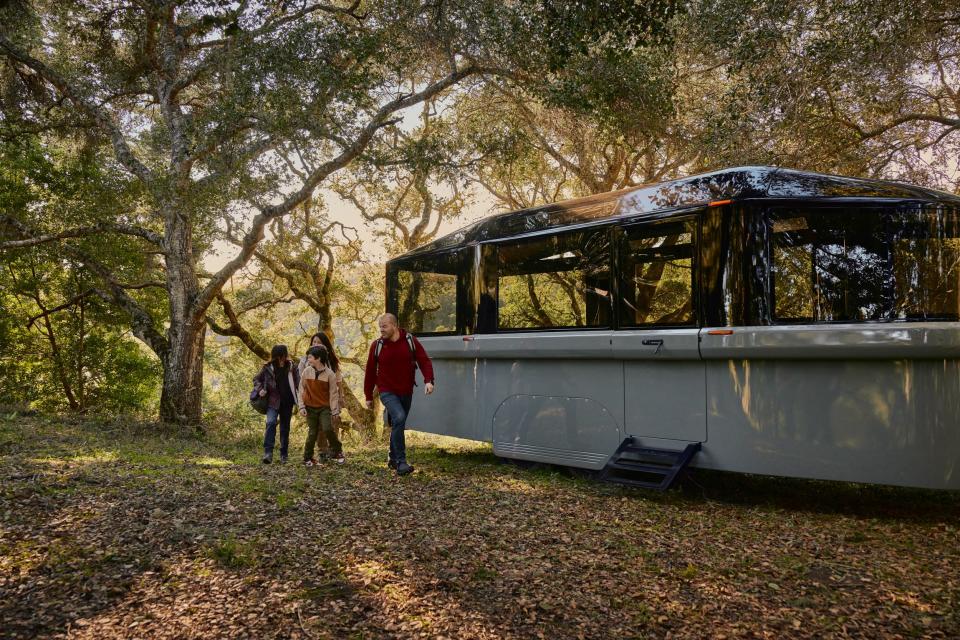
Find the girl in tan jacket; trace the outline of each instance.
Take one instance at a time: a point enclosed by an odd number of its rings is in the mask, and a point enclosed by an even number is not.
[[[312,346],[307,353],[307,365],[302,370],[297,400],[301,415],[305,417],[309,428],[304,450],[304,464],[309,467],[319,463],[313,458],[315,445],[320,431],[324,433],[331,448],[333,458],[338,464],[345,461],[342,450],[342,445],[332,424],[332,418],[340,415],[340,404],[337,377],[329,365],[329,359],[326,349],[322,346]]]

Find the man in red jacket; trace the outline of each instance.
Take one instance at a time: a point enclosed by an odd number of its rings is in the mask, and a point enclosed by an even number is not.
[[[396,316],[387,312],[378,318],[378,323],[381,337],[372,343],[369,351],[364,380],[364,389],[367,407],[372,410],[374,387],[378,390],[380,399],[388,413],[391,427],[389,467],[396,470],[398,475],[406,475],[413,472],[414,468],[406,462],[405,439],[405,424],[412,402],[416,367],[420,368],[425,385],[425,396],[434,391],[434,376],[431,360],[418,340],[399,327]]]

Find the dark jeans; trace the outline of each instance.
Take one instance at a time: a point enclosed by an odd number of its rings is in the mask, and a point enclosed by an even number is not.
[[[406,419],[412,403],[412,395],[401,396],[390,392],[380,393],[380,399],[387,411],[391,428],[389,460],[397,464],[406,462],[405,437],[404,431]]]
[[[289,435],[293,405],[288,405],[282,403],[278,409],[268,408],[266,416],[266,429],[264,439],[264,452],[266,456],[272,456],[276,437],[276,430],[278,419],[280,424],[280,454],[282,458],[286,458],[288,454]]]

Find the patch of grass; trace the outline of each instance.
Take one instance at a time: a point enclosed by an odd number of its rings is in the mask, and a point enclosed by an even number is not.
[[[684,580],[690,581],[697,577],[699,573],[699,571],[697,567],[691,563],[688,563],[685,567],[678,572],[678,577]]]
[[[632,608],[630,612],[634,623],[640,626],[647,626],[654,620],[654,612],[650,607],[642,603],[631,604]]]
[[[215,467],[224,467],[234,465],[234,461],[217,457],[207,456],[202,456],[194,460],[195,464],[202,466]]]
[[[782,570],[797,574],[802,574],[806,572],[809,563],[805,560],[791,555],[783,555],[773,558],[773,564]]]
[[[300,590],[295,594],[299,599],[310,600],[328,600],[348,598],[354,594],[355,590],[351,584],[341,579],[334,579],[324,582],[318,583]]]
[[[798,608],[810,608],[816,606],[817,602],[815,599],[808,596],[802,596],[789,601],[787,602],[791,607]]]
[[[867,542],[871,540],[871,538],[861,531],[856,531],[851,533],[844,536],[844,542],[848,543],[857,544]]]
[[[263,477],[254,475],[247,475],[236,485],[236,489],[243,494],[252,497],[258,497],[272,494],[274,488],[273,484]]]
[[[655,559],[655,554],[648,549],[628,541],[623,544],[620,548],[620,551],[630,558],[641,560],[645,562],[649,562]]]
[[[258,551],[255,544],[239,541],[232,535],[221,539],[210,546],[209,553],[210,557],[226,568],[237,569],[251,567],[257,563],[258,557]]]
[[[477,567],[473,573],[473,579],[479,581],[495,580],[499,575],[498,571],[485,567]]]
[[[19,450],[19,442],[11,438],[8,438],[6,433],[0,432],[0,456],[11,455],[15,453]]]
[[[276,503],[278,508],[282,511],[284,511],[294,506],[303,493],[282,491],[276,495]]]

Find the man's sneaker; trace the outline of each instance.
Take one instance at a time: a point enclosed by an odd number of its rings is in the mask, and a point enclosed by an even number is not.
[[[334,461],[338,464],[342,464],[345,463],[345,457],[343,453],[342,452],[333,456]]]
[[[392,460],[388,460],[388,468],[392,470],[396,470],[397,468],[397,464],[396,462]]]
[[[262,458],[261,462],[264,464],[271,464],[272,460],[272,455],[265,454]]]
[[[281,456],[279,462],[281,464],[287,464],[288,460],[288,457],[286,456]]]
[[[397,476],[404,476],[410,474],[414,472],[414,466],[410,465],[405,462],[402,462],[397,465]]]

